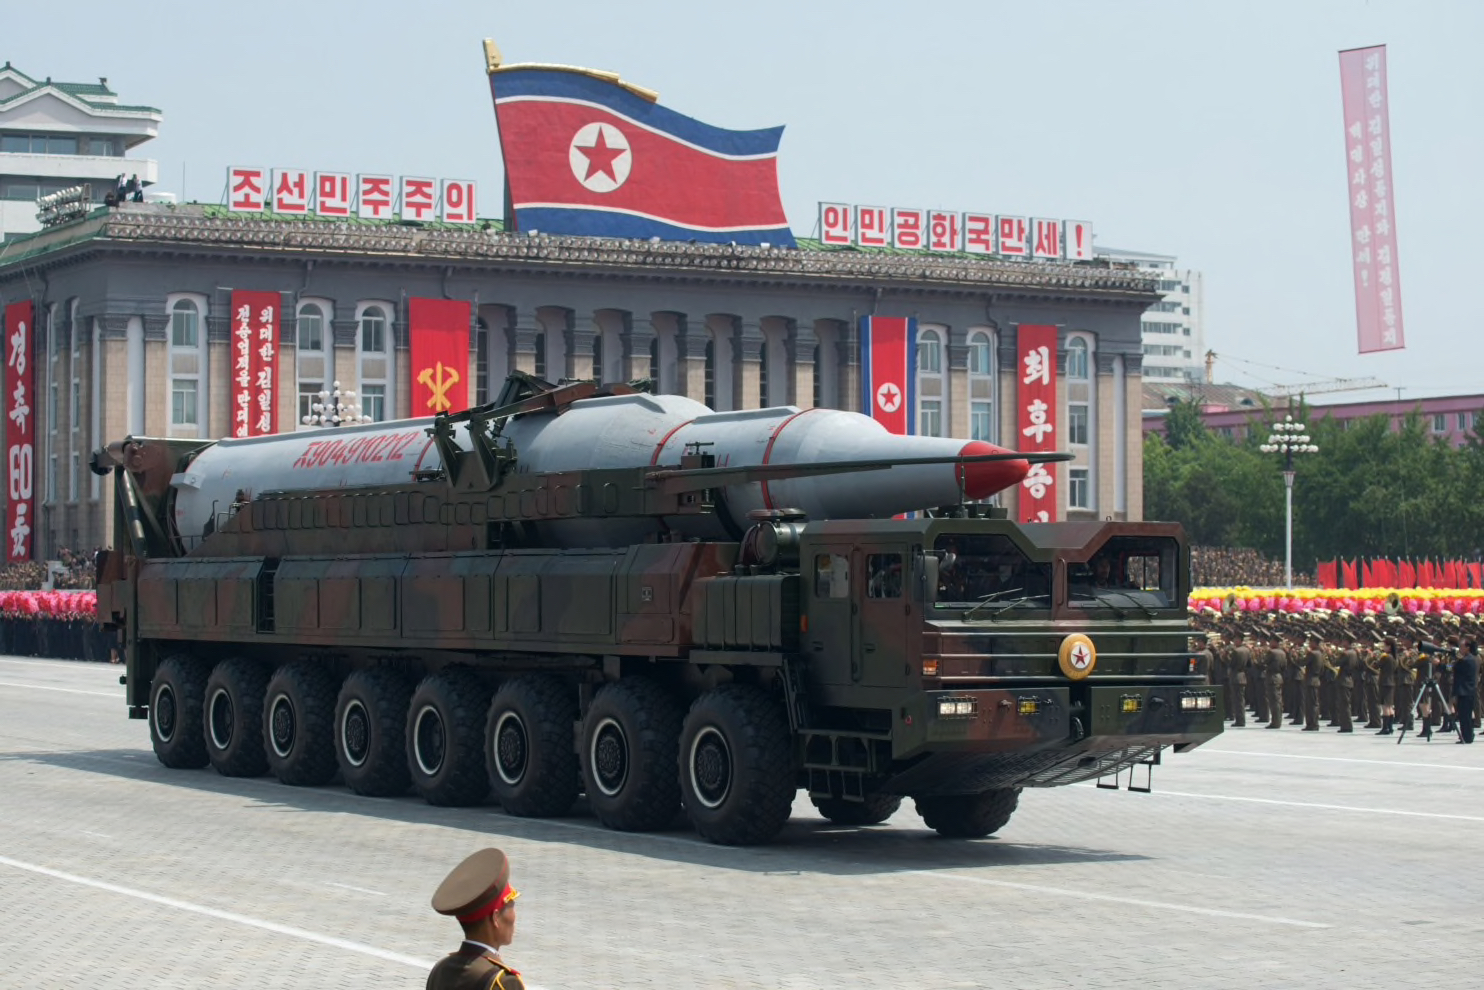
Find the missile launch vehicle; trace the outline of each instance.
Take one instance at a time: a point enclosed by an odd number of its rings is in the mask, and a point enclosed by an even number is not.
[[[1187,637],[1188,552],[1179,525],[1106,521],[1016,524],[985,500],[1024,479],[1031,463],[1063,455],[1021,454],[978,441],[892,435],[866,416],[837,410],[782,408],[718,414],[687,398],[648,394],[643,384],[550,383],[517,373],[492,404],[432,418],[216,442],[129,437],[94,454],[93,470],[114,475],[115,537],[98,559],[98,619],[119,634],[130,717],[148,719],[156,757],[169,768],[213,767],[226,776],[274,775],[287,785],[343,784],[368,797],[416,792],[435,805],[476,805],[492,797],[513,816],[565,816],[581,798],[604,825],[625,831],[668,828],[683,813],[704,838],[724,844],[766,843],[785,825],[800,788],[826,819],[859,826],[883,822],[909,797],[928,826],[947,837],[982,837],[1006,824],[1023,788],[1112,779],[1214,738],[1222,729],[1220,689],[1209,686]]]

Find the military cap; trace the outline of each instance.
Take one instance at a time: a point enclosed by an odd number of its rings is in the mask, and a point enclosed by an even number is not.
[[[431,902],[433,909],[440,914],[456,917],[461,923],[468,924],[496,914],[519,895],[509,885],[509,861],[503,852],[494,848],[487,848],[473,853],[452,869],[434,893]]]

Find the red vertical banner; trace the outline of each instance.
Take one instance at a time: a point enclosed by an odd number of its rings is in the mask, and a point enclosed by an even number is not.
[[[1018,449],[1024,452],[1055,451],[1057,444],[1057,331],[1055,326],[1021,324],[1018,328]],[[1019,502],[1021,522],[1051,522],[1057,520],[1056,478],[1053,465],[1033,464],[1021,485]]]
[[[423,416],[452,411],[461,411],[469,407],[469,388],[465,378],[469,364],[471,307],[467,301],[413,298],[409,302],[409,318],[412,389],[412,416]]]
[[[281,298],[278,292],[234,291],[231,298],[232,320],[232,413],[231,436],[238,438],[266,435],[277,432],[278,350]]]
[[[32,524],[34,517],[35,422],[32,405],[34,377],[30,370],[34,339],[34,304],[28,300],[9,304],[4,310],[5,390],[8,497],[6,514],[7,560],[11,562],[32,560],[33,555]]]
[[[862,317],[860,321],[861,357],[861,410],[895,435],[912,435],[916,429],[917,327],[915,318]]]
[[[1385,46],[1378,46],[1339,52],[1345,127],[1347,182],[1352,228],[1351,252],[1355,286],[1359,353],[1401,349],[1405,346],[1402,313],[1391,163],[1386,58]]]

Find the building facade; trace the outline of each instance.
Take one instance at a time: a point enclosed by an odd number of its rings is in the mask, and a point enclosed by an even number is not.
[[[1199,381],[1204,379],[1206,350],[1203,314],[1204,294],[1202,272],[1178,268],[1175,256],[1095,246],[1095,257],[1134,266],[1155,276],[1161,298],[1146,311],[1141,324],[1144,377],[1147,382]]]
[[[38,230],[36,199],[82,183],[92,185],[94,203],[101,203],[120,177],[136,177],[143,186],[157,182],[157,162],[133,156],[135,148],[156,136],[163,114],[153,107],[122,104],[104,77],[97,84],[34,80],[7,62],[0,70],[0,239]]]
[[[472,402],[490,401],[511,369],[549,378],[652,379],[659,391],[687,395],[724,412],[785,404],[860,409],[859,319],[863,316],[914,316],[919,322],[919,432],[1017,445],[1017,328],[1021,323],[1058,326],[1058,421],[1073,462],[1058,465],[1059,517],[1139,519],[1142,511],[1141,315],[1157,294],[1146,272],[1107,263],[1034,263],[805,248],[800,250],[502,233],[492,221],[480,228],[245,218],[215,208],[131,203],[9,243],[0,257],[0,304],[30,299],[36,307],[36,394],[42,396],[37,457],[38,553],[108,542],[112,487],[87,470],[90,450],[130,434],[215,438],[229,434],[229,301],[233,289],[281,293],[280,368],[277,395],[279,423],[298,429],[316,395],[336,382],[358,393],[367,414],[378,420],[428,414],[412,407],[407,312],[411,297],[468,300],[472,306],[468,368]],[[1000,498],[1014,511],[1014,491]]]
[[[1330,418],[1342,424],[1379,415],[1389,417],[1392,430],[1397,430],[1408,416],[1418,413],[1430,434],[1455,446],[1462,446],[1479,435],[1480,416],[1484,411],[1484,393],[1414,399],[1404,399],[1322,404],[1309,403],[1304,414],[1309,422]],[[1202,396],[1198,389],[1188,401],[1201,401],[1201,419],[1209,430],[1227,438],[1240,441],[1255,432],[1266,437],[1275,418],[1281,418],[1287,400],[1264,399],[1256,393],[1250,393],[1239,402],[1226,404]],[[1165,435],[1166,410],[1145,410],[1144,432]],[[1218,397],[1244,391],[1230,386],[1208,387]]]

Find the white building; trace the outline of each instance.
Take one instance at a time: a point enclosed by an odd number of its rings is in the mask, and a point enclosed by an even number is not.
[[[71,83],[32,79],[6,62],[0,73],[0,238],[38,230],[36,199],[42,196],[84,183],[91,183],[94,202],[101,204],[120,176],[136,176],[144,186],[157,182],[157,161],[131,156],[133,149],[156,136],[163,116],[157,108],[121,104],[104,77],[96,83]]]
[[[1094,245],[1095,256],[1113,261],[1132,263],[1143,269],[1158,272],[1163,299],[1146,310],[1142,319],[1143,376],[1146,383],[1205,380],[1204,302],[1202,272],[1177,268],[1175,256],[1104,247]]]

